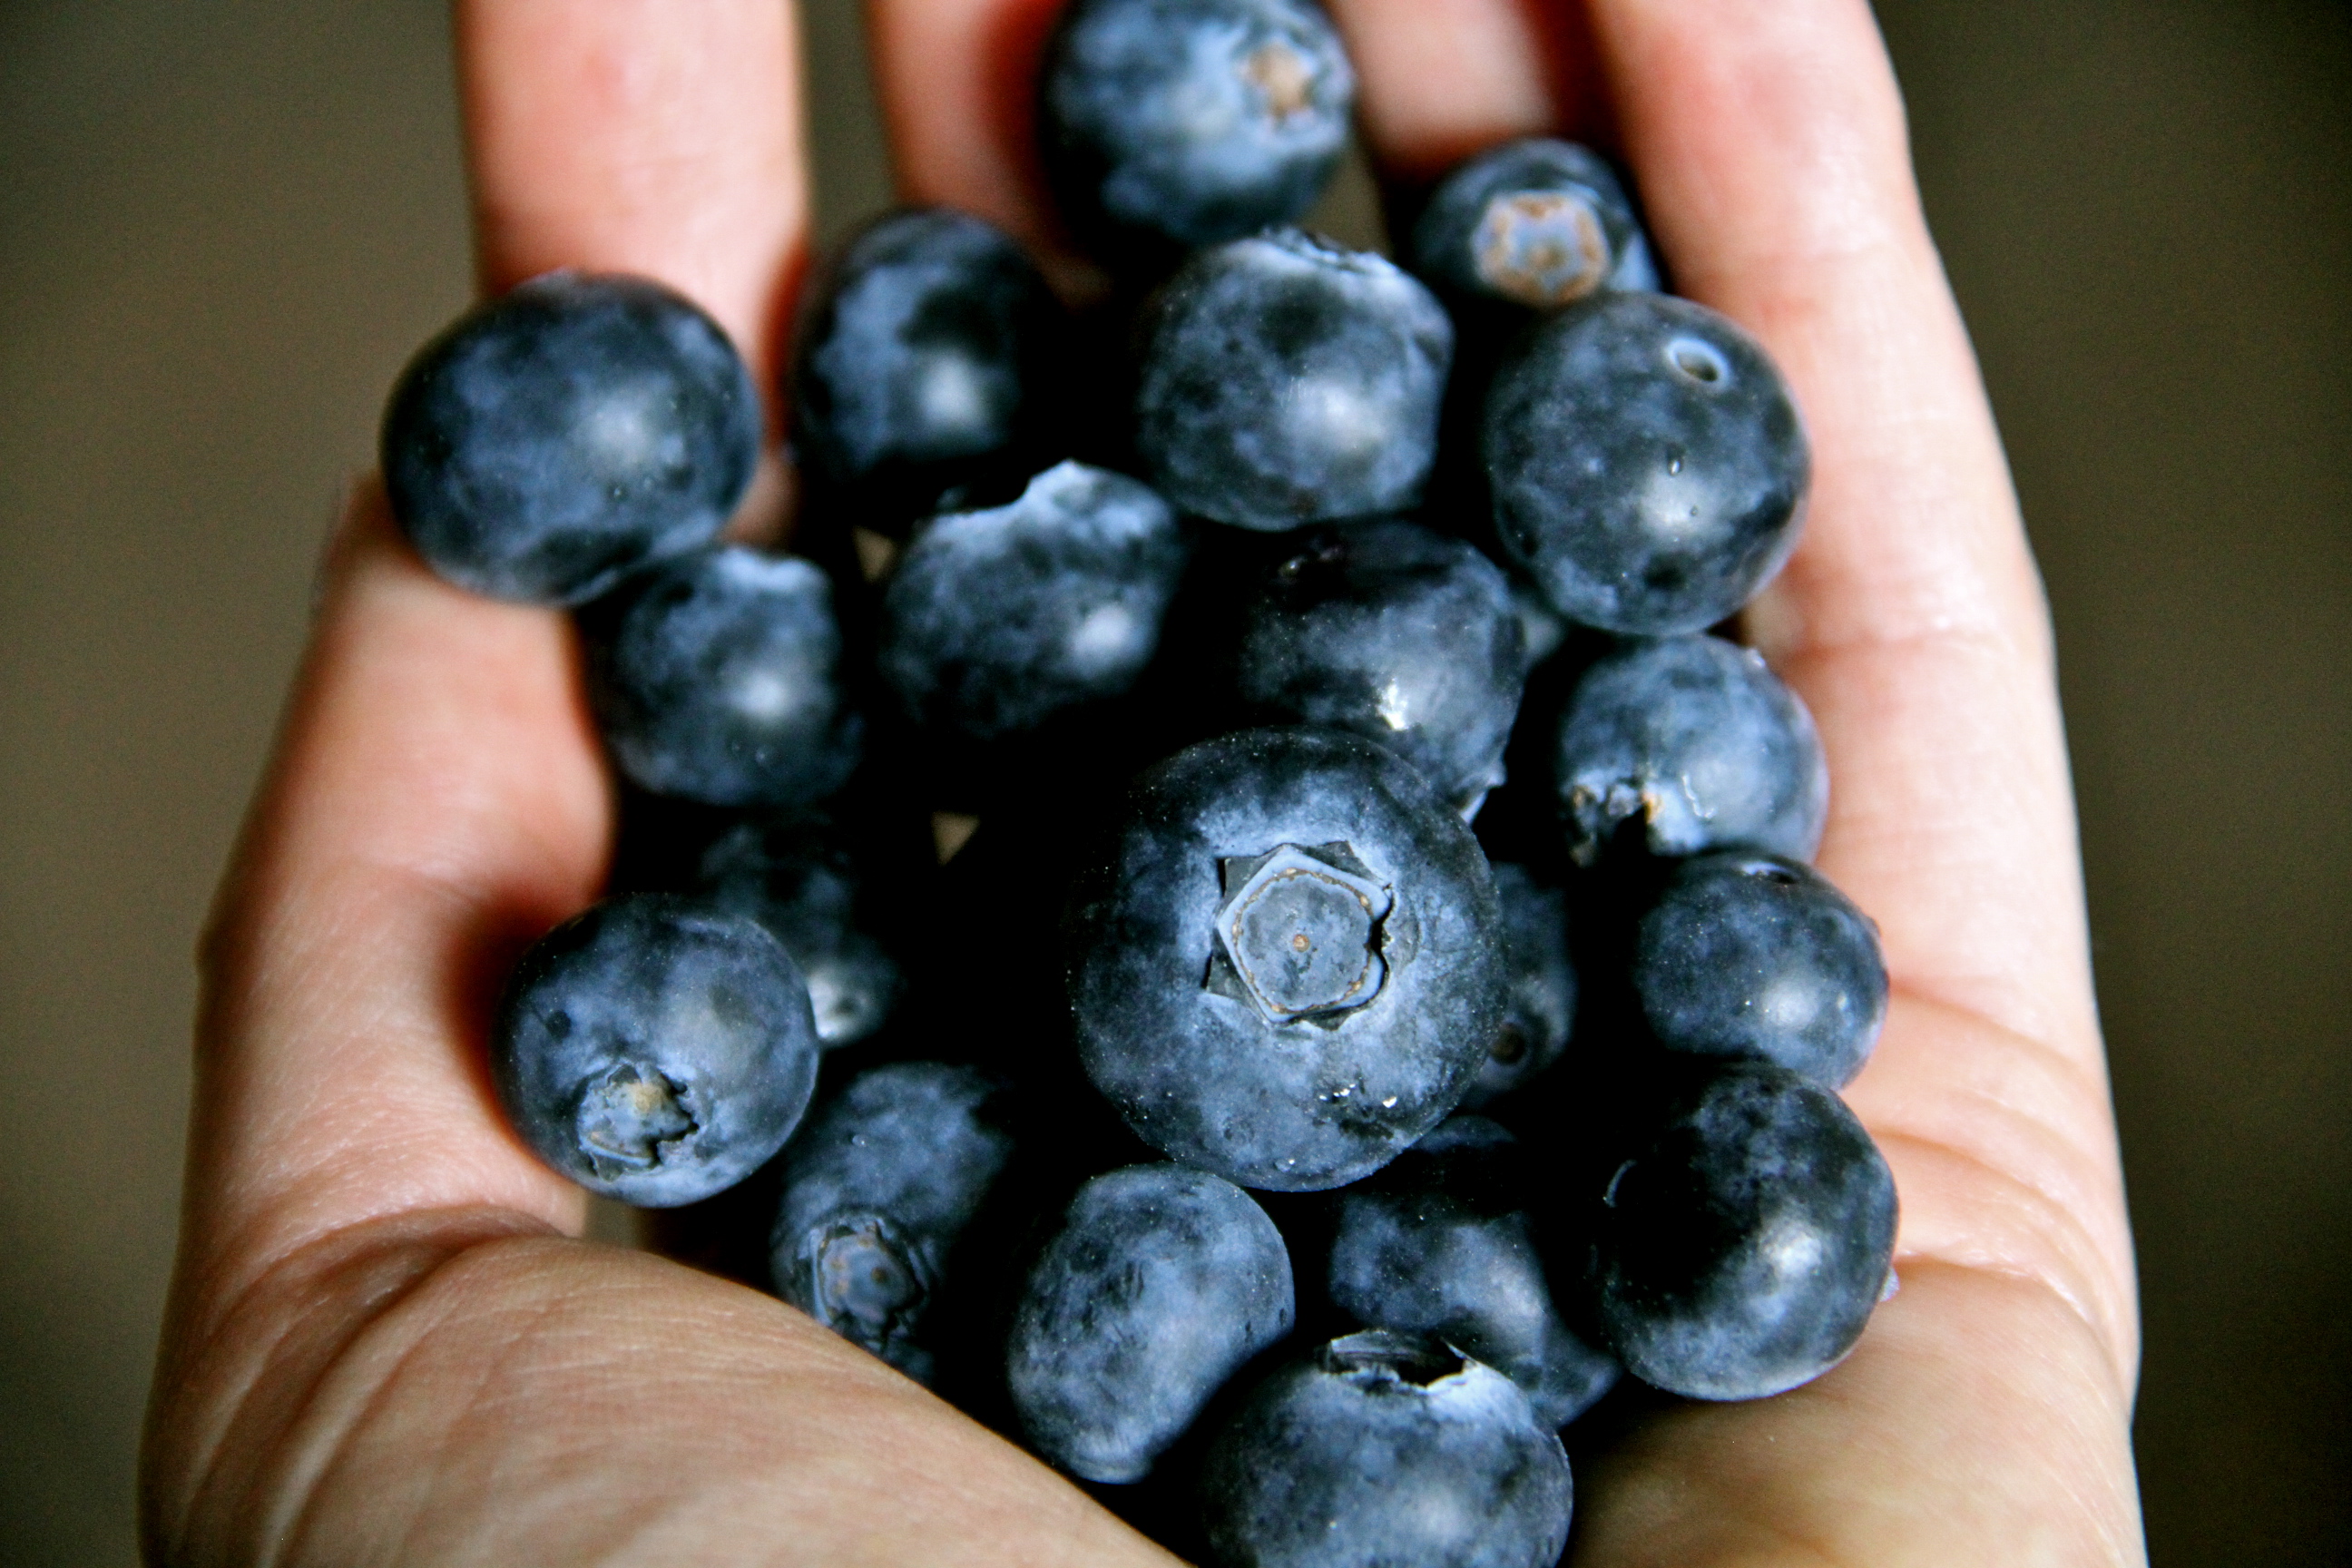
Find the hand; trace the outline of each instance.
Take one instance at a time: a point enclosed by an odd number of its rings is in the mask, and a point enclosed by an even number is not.
[[[1881,922],[1895,994],[1878,1057],[1849,1092],[1898,1178],[1901,1281],[1849,1362],[1805,1389],[1759,1404],[1670,1408],[1579,1477],[1578,1563],[2128,1563],[2141,1556],[2126,1430],[2137,1351],[2131,1259],[2087,959],[2076,847],[2044,607],[1978,375],[1916,205],[1895,89],[1864,0],[1592,0],[1569,22],[1532,0],[1333,0],[1362,72],[1365,128],[1384,167],[1412,179],[1504,135],[1614,124],[1679,287],[1758,332],[1786,369],[1811,422],[1818,479],[1803,547],[1748,621],[1750,635],[1817,715],[1835,778],[1822,868]],[[206,938],[185,1224],[144,1459],[144,1528],[157,1561],[1134,1563],[1169,1560],[1037,1463],[776,1301],[653,1257],[583,1243],[583,1197],[530,1156],[499,1121],[480,1064],[488,999],[520,945],[595,896],[612,837],[612,805],[562,616],[469,598],[425,573],[364,485],[329,556],[313,642]],[[485,286],[564,264],[660,276],[710,308],[772,386],[807,220],[793,27],[780,0],[460,0],[457,25]],[[870,0],[878,65],[906,194],[965,206],[1047,244],[1018,120],[1051,0]]]

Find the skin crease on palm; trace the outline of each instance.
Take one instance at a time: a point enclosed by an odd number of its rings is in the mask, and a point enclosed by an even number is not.
[[[1748,634],[1817,714],[1835,780],[1822,868],[1882,924],[1895,996],[1878,1056],[1846,1093],[1894,1166],[1903,1207],[1895,1295],[1845,1363],[1803,1390],[1754,1405],[1675,1406],[1579,1475],[1576,1564],[2105,1564],[2142,1559],[2126,1429],[2137,1352],[2131,1255],[2088,963],[2076,843],[2045,608],[1974,363],[1916,205],[1894,80],[1864,0],[1595,0],[1570,13],[1524,0],[1334,0],[1364,81],[1363,121],[1376,158],[1412,179],[1506,135],[1563,128],[1622,150],[1679,287],[1755,331],[1784,366],[1809,419],[1818,473],[1803,547],[1748,618]],[[593,897],[609,851],[613,811],[562,616],[471,598],[425,574],[363,483],[325,563],[314,638],[206,937],[184,1226],[143,1461],[149,1553],[170,1563],[850,1563],[1108,1564],[1170,1560],[1035,1462],[775,1300],[649,1256],[582,1243],[583,1197],[531,1158],[498,1119],[480,1055],[490,996],[522,944]],[[646,272],[686,289],[727,325],[772,386],[807,222],[795,30],[783,0],[460,0],[457,21],[484,286],[562,265]],[[967,207],[1050,245],[1023,146],[1021,74],[1055,8],[1049,0],[871,0],[876,54],[904,191]]]

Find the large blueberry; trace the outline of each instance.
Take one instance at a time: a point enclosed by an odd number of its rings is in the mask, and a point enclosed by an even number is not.
[[[1632,1373],[1660,1388],[1697,1399],[1737,1400],[1778,1394],[1827,1372],[1853,1348],[1886,1286],[1896,1224],[1896,1194],[1889,1169],[1865,1131],[1834,1093],[1773,1064],[1748,1061],[1706,1073],[1672,1096],[1609,1179],[1601,1199],[1590,1256],[1596,1310],[1612,1347]]]
[[[801,333],[793,388],[793,445],[814,496],[852,523],[892,533],[941,504],[965,504],[1008,489],[1059,449],[1065,437],[1057,416],[1067,330],[1062,309],[1033,263],[1009,237],[977,217],[940,207],[887,214],[853,237],[815,285]]]
[[[1157,488],[1185,510],[1227,523],[1265,531],[1406,510],[1418,500],[1434,459],[1439,413],[1453,348],[1453,331],[1443,309],[1422,284],[1378,256],[1347,251],[1294,230],[1276,230],[1200,252],[1162,288],[1144,314],[1134,443]]]
[[[1460,164],[1436,187],[1412,233],[1412,268],[1440,291],[1460,301],[1490,300],[1532,309],[1558,309],[1604,289],[1656,290],[1660,281],[1647,237],[1619,178],[1607,161],[1581,145],[1555,140],[1531,137],[1495,146]]]
[[[1278,1230],[1248,1194],[1215,1176],[1170,1164],[1129,1166],[1094,1178],[1080,1189],[1030,1272],[1006,1346],[1007,1380],[1021,1425],[1034,1448],[1055,1464],[1086,1479],[1115,1483],[1139,1480],[1240,1366],[1288,1333],[1296,1314],[1290,1260]]]
[[[850,1080],[793,1142],[783,1163],[782,1196],[771,1238],[772,1275],[782,1297],[835,1331],[921,1381],[929,1380],[934,1356],[924,1333],[926,1315],[943,1290],[954,1246],[979,1211],[1014,1152],[1001,1089],[975,1068],[932,1062],[908,1062],[874,1068]]]
[[[705,905],[756,918],[791,953],[805,976],[820,1044],[828,1049],[866,1038],[887,1023],[908,988],[893,930],[887,930],[881,906],[894,896],[904,899],[910,889],[880,882],[859,841],[827,816],[810,814],[773,816],[739,823],[719,835],[702,851],[694,889]]]
[[[1261,576],[1244,613],[1235,679],[1244,711],[1253,721],[1306,723],[1349,730],[1374,740],[1413,763],[1448,801],[1467,816],[1502,779],[1503,758],[1526,679],[1522,631],[1504,574],[1473,546],[1401,519],[1316,529]]]
[[[1482,442],[1497,537],[1562,613],[1581,623],[1622,634],[1661,635],[1697,631],[1729,616],[1778,570],[1793,549],[1810,476],[1810,451],[1793,399],[1765,351],[1733,321],[1700,305],[1653,293],[1610,293],[1541,323],[1520,341],[1497,372],[1487,394]]]
[[[1700,1055],[1767,1058],[1834,1089],[1850,1081],[1868,1058],[1884,1020],[1889,988],[1874,923],[1817,871],[1782,857],[1729,850],[1694,858],[1677,866],[1656,903],[1642,919],[1633,975],[1644,1016],[1657,1038],[1671,1048]]]
[[[1455,1115],[1376,1175],[1337,1194],[1337,1219],[1328,1265],[1327,1287],[1332,1302],[1368,1327],[1429,1333],[1517,1382],[1546,1426],[1562,1426],[1599,1399],[1618,1379],[1616,1361],[1572,1333],[1555,1308],[1528,1211],[1534,1187],[1522,1153],[1508,1131],[1479,1116]]]
[[[673,895],[636,894],[606,900],[556,928],[527,952],[508,985],[494,1030],[491,1055],[497,1095],[516,1130],[549,1164],[592,1191],[643,1206],[668,1208],[725,1190],[759,1168],[782,1146],[798,1123],[814,1088],[818,1045],[799,968],[772,937],[750,918],[716,912]]]
[[[1213,244],[1296,219],[1315,203],[1337,168],[1348,138],[1355,86],[1353,71],[1330,21],[1308,0],[1082,0],[1069,8],[1048,47],[1039,98],[1041,153],[1063,217],[1090,246],[1116,259]]]
[[[1653,853],[1677,857],[1719,847],[1748,847],[1803,859],[1814,853],[1825,824],[1829,784],[1825,760],[1811,714],[1755,652],[1706,636],[1630,642],[1595,662],[1579,682],[1559,723],[1554,776],[1571,847],[1580,861],[1595,858],[1622,827],[1639,823]]]
[[[860,758],[863,723],[842,689],[842,640],[826,577],[807,561],[730,546],[694,554],[635,579],[590,619],[590,692],[608,752],[622,773],[654,792],[717,805],[792,806],[814,804],[844,784]]]
[[[1519,1089],[1557,1062],[1568,1048],[1575,1011],[1578,977],[1568,948],[1569,926],[1565,890],[1538,883],[1525,867],[1505,863],[1492,866],[1502,914],[1504,953],[1508,971],[1505,1020],[1463,1102],[1465,1108],[1483,1107]]]
[[[471,311],[418,353],[394,390],[381,432],[381,461],[393,510],[411,542],[443,578],[486,595],[540,604],[573,605],[602,594],[636,567],[704,544],[720,531],[748,484],[758,456],[762,415],[745,366],[721,328],[685,298],[646,279],[558,272],[534,279]]]
[[[1246,731],[1195,745],[1142,774],[1128,798],[1124,823],[1075,879],[1066,926],[1070,998],[1084,1069],[1139,1136],[1169,1155],[1250,1186],[1284,1191],[1326,1190],[1369,1174],[1441,1121],[1463,1096],[1501,1021],[1503,980],[1496,891],[1475,837],[1413,769],[1378,745],[1343,732],[1301,728]]]
[[[1185,533],[1170,506],[1144,484],[1108,471],[1067,461],[1035,477],[1017,501],[992,510],[943,515],[925,525],[898,563],[884,595],[877,665],[908,720],[935,740],[982,746],[1034,731],[1058,716],[1126,694],[1150,664],[1189,555]]]
[[[1231,1568],[1553,1568],[1566,1542],[1573,1503],[1570,1470],[1562,1445],[1510,1379],[1432,1338],[1375,1331],[1339,1338],[1261,1384],[1212,1440],[1199,1479],[1203,1526],[1214,1563]]]

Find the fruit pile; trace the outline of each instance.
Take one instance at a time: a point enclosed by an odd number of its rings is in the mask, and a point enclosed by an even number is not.
[[[1886,1003],[1874,926],[1806,863],[1823,828],[1828,778],[1810,716],[1754,654],[1714,635],[1788,558],[1802,515],[1810,457],[1789,389],[1756,342],[1718,314],[1665,293],[1632,198],[1601,157],[1549,140],[1490,149],[1423,195],[1402,267],[1286,226],[1317,199],[1344,150],[1355,83],[1336,32],[1309,0],[1078,0],[1052,40],[1038,95],[1041,152],[1066,226],[1116,279],[1108,298],[1074,315],[1003,233],[950,210],[894,212],[854,237],[813,286],[789,385],[799,555],[720,542],[759,454],[761,399],[725,333],[685,299],[644,279],[553,273],[474,310],[411,363],[385,416],[383,468],[406,536],[446,579],[491,596],[577,609],[593,709],[625,795],[612,897],[547,935],[515,971],[494,1030],[494,1079],[512,1125],[549,1163],[594,1192],[662,1210],[673,1250],[750,1279],[1004,1431],[1180,1549],[1232,1564],[1549,1564],[1566,1542],[1572,1489],[1560,1433],[1621,1384],[1709,1400],[1775,1394],[1844,1356],[1892,1279],[1895,1197],[1885,1163],[1836,1093],[1870,1053]]]

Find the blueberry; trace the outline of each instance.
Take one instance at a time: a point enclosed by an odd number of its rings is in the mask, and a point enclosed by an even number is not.
[[[1621,827],[1639,822],[1654,854],[1677,856],[1737,845],[1804,859],[1817,848],[1827,813],[1828,774],[1819,738],[1809,712],[1754,652],[1706,636],[1633,641],[1594,662],[1576,687],[1559,729],[1554,778],[1574,854],[1591,862]]]
[[[1168,504],[1141,482],[1067,461],[1035,477],[1017,501],[992,510],[944,515],[926,524],[900,561],[884,594],[878,661],[881,675],[910,721],[932,737],[982,746],[1024,735],[1078,709],[1123,695],[1137,682],[1158,647],[1161,623],[1184,570],[1189,550],[1183,530]]]
[[[381,461],[393,510],[411,542],[440,576],[480,595],[538,604],[574,605],[605,592],[633,569],[704,544],[720,531],[749,483],[760,447],[761,408],[744,365],[720,327],[684,298],[646,279],[557,272],[539,277],[474,310],[424,348],[404,372],[388,405],[381,435]]]
[[[1482,441],[1497,537],[1561,612],[1578,622],[1622,634],[1660,635],[1698,631],[1730,616],[1778,571],[1794,546],[1810,474],[1809,448],[1795,404],[1764,350],[1728,319],[1692,302],[1648,293],[1611,293],[1538,324],[1505,359],[1487,393]]]
[[[1647,237],[1622,185],[1606,160],[1580,144],[1531,137],[1497,145],[1459,165],[1436,187],[1412,233],[1412,269],[1440,291],[1459,301],[1493,300],[1534,310],[1566,306],[1603,289],[1654,291],[1661,285]]]
[[[1658,1040],[1673,1049],[1705,1055],[1766,1058],[1833,1089],[1850,1081],[1867,1059],[1884,1021],[1888,983],[1874,923],[1824,878],[1806,866],[1780,857],[1730,850],[1694,858],[1676,868],[1659,900],[1642,920],[1633,973],[1643,1013]]]
[[[1296,1313],[1288,1253],[1272,1222],[1245,1193],[1213,1175],[1171,1164],[1129,1166],[1097,1177],[1081,1187],[1030,1272],[1006,1346],[1007,1377],[1019,1420],[1034,1448],[1058,1466],[1089,1481],[1129,1482],[1141,1479],[1239,1367],[1289,1332]]]
[[[1139,1138],[1172,1157],[1251,1186],[1281,1191],[1325,1190],[1367,1175],[1440,1122],[1465,1092],[1500,1023],[1503,980],[1496,891],[1475,838],[1413,769],[1376,744],[1342,732],[1303,728],[1246,731],[1196,744],[1145,773],[1127,797],[1125,821],[1075,877],[1066,930],[1071,1005],[1084,1070]]]
[[[1538,1420],[1517,1386],[1502,1374],[1428,1338],[1375,1331],[1340,1338],[1263,1383],[1210,1443],[1200,1482],[1204,1530],[1216,1564],[1236,1568],[1553,1568],[1566,1542],[1573,1498],[1569,1461],[1557,1436]]]
[[[1328,1267],[1328,1289],[1333,1303],[1368,1327],[1429,1333],[1518,1383],[1544,1426],[1563,1426],[1604,1394],[1619,1376],[1616,1361],[1574,1335],[1555,1309],[1528,1210],[1533,1181],[1514,1139],[1499,1126],[1478,1116],[1455,1115],[1377,1174],[1337,1194],[1338,1215]]]
[[[850,1080],[792,1143],[783,1162],[782,1194],[771,1237],[773,1276],[781,1295],[821,1323],[920,1381],[929,1378],[934,1354],[925,1341],[925,1318],[942,1290],[956,1243],[978,1213],[1014,1152],[1000,1089],[973,1068],[930,1062],[908,1062],[874,1068]]]
[[[1343,250],[1295,230],[1276,230],[1200,252],[1171,278],[1145,310],[1134,443],[1154,484],[1181,509],[1219,521],[1265,531],[1406,510],[1418,500],[1434,459],[1438,420],[1454,336],[1443,309],[1423,285],[1377,256]]]
[[[1400,519],[1315,529],[1260,579],[1244,612],[1237,658],[1237,688],[1245,712],[1253,721],[1306,723],[1349,730],[1376,741],[1414,764],[1454,807],[1468,816],[1502,777],[1502,760],[1526,679],[1522,633],[1504,574],[1469,544]]]
[[[812,805],[841,787],[860,760],[863,723],[841,689],[842,641],[826,576],[806,561],[730,546],[697,553],[635,578],[590,618],[590,693],[608,752],[625,776],[654,792],[719,805],[784,806]]]
[[[737,824],[711,842],[699,858],[695,889],[703,904],[758,920],[790,952],[806,978],[819,1042],[826,1050],[866,1038],[887,1023],[908,988],[905,973],[878,907],[894,891],[903,898],[906,889],[879,885],[860,846],[838,825],[822,815],[777,816]]]
[[[894,534],[941,504],[958,505],[996,497],[1055,454],[1061,441],[1057,402],[1067,327],[1061,307],[1033,264],[1011,238],[978,217],[931,207],[887,214],[856,235],[816,284],[801,333],[794,379],[793,447],[814,497],[856,524]]]
[[[1328,19],[1308,0],[1082,0],[1070,7],[1048,46],[1039,99],[1042,156],[1062,216],[1091,247],[1118,259],[1221,242],[1295,219],[1314,204],[1338,167],[1348,138],[1355,89],[1353,69]]]
[[[818,1047],[805,986],[796,965],[772,936],[749,918],[714,912],[674,895],[637,894],[605,900],[555,929],[528,951],[512,976],[499,1012],[490,1054],[497,1093],[516,1131],[547,1163],[593,1192],[649,1208],[686,1205],[727,1189],[760,1167],[782,1147],[799,1121],[814,1087]]]
[[[1669,1096],[1659,1115],[1607,1181],[1590,1256],[1597,1311],[1611,1345],[1631,1373],[1655,1386],[1696,1399],[1732,1400],[1767,1396],[1803,1384],[1836,1364],[1855,1344],[1887,1281],[1897,1217],[1896,1194],[1887,1166],[1864,1129],[1835,1094],[1774,1064],[1757,1062],[1727,1065]]]
[[[1522,865],[1496,864],[1491,868],[1500,903],[1507,985],[1505,1018],[1463,1102],[1467,1109],[1484,1106],[1515,1091],[1548,1069],[1564,1055],[1570,1040],[1578,989],[1576,973],[1569,950],[1569,930],[1565,890],[1539,884]]]

